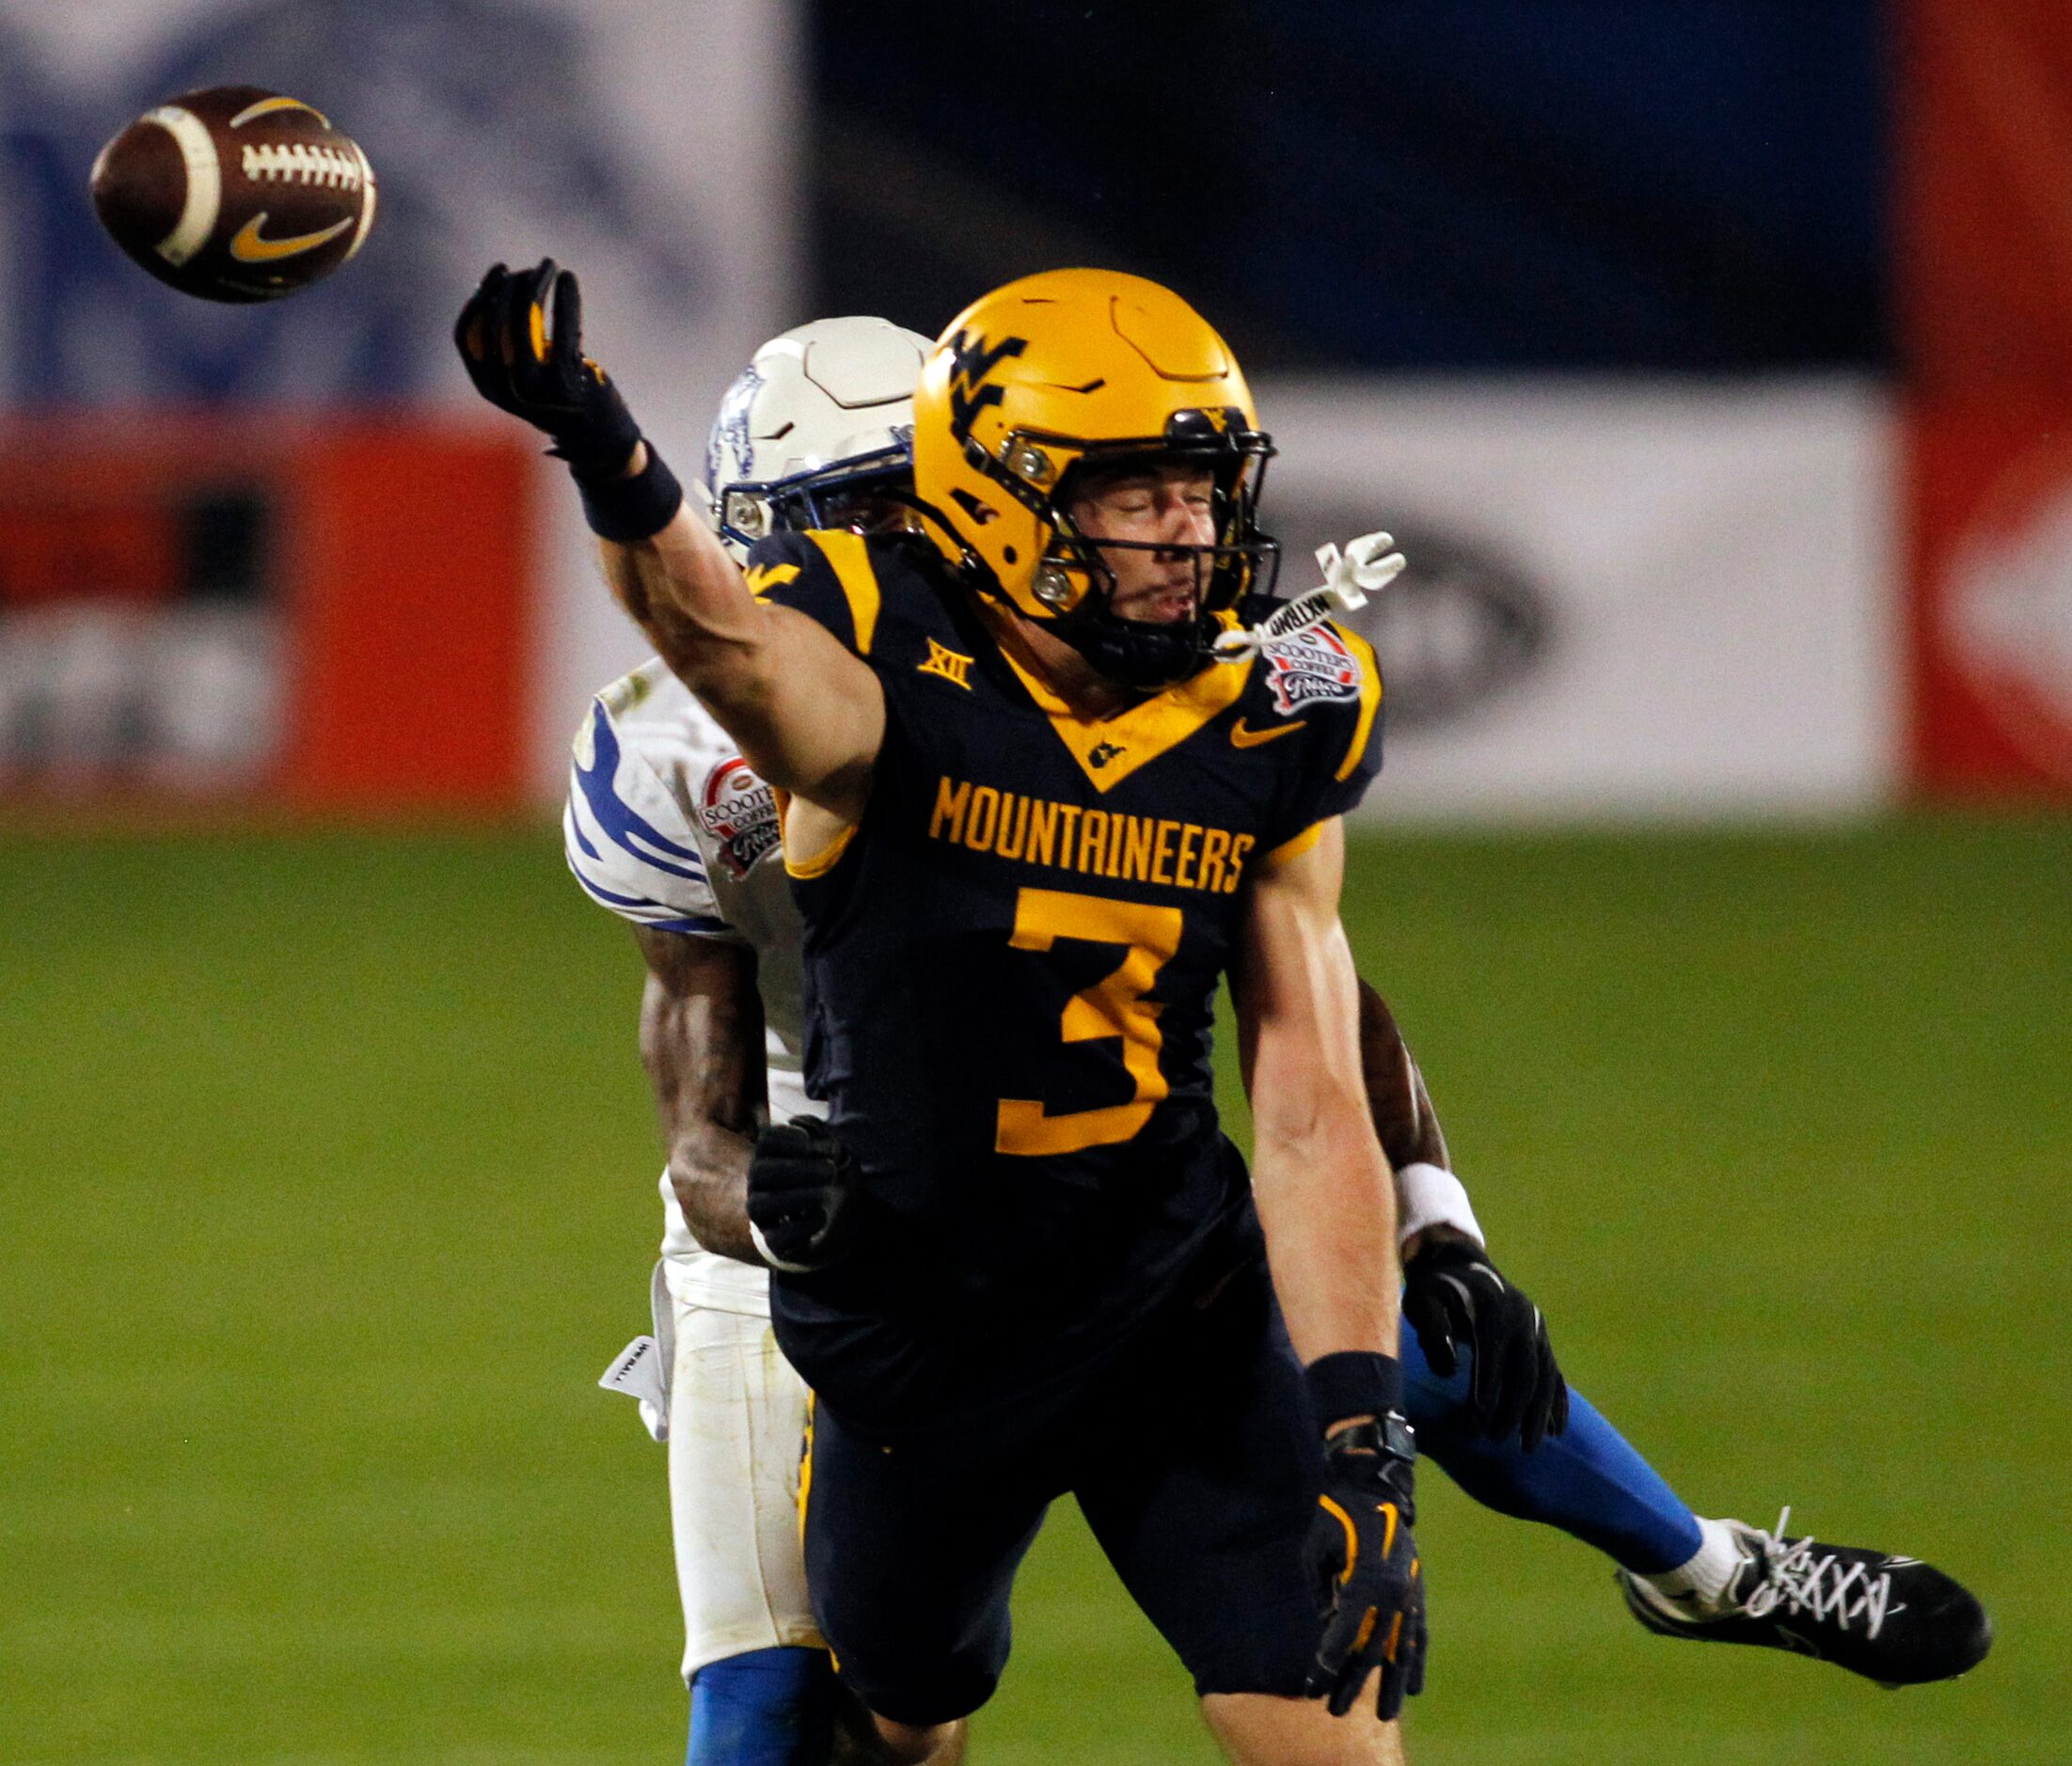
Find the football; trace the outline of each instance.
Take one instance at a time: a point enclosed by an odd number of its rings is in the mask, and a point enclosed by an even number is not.
[[[246,303],[277,299],[316,282],[357,253],[371,228],[376,209],[375,177],[362,150],[322,113],[302,101],[250,87],[219,87],[180,96],[138,118],[103,147],[93,166],[90,194],[101,223],[126,254],[155,276],[182,292],[219,302]]]

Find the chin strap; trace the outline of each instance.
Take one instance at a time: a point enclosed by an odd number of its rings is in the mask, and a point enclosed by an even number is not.
[[[1313,628],[1338,612],[1352,612],[1366,606],[1369,593],[1381,591],[1408,566],[1403,554],[1387,549],[1394,544],[1391,534],[1380,530],[1352,539],[1342,555],[1335,544],[1324,544],[1315,555],[1325,578],[1321,586],[1285,603],[1259,623],[1222,632],[1212,646],[1217,660],[1234,663]]]

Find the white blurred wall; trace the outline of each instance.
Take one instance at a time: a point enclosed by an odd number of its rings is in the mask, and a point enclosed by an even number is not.
[[[1863,812],[1892,800],[1901,774],[1903,595],[1895,509],[1896,442],[1890,396],[1866,383],[1785,380],[1752,383],[1262,384],[1260,414],[1281,451],[1269,471],[1266,523],[1289,544],[1283,591],[1312,586],[1314,545],[1385,526],[1404,547],[1412,568],[1361,623],[1382,654],[1389,686],[1386,765],[1368,803],[1378,816],[1420,819],[1700,817]]]

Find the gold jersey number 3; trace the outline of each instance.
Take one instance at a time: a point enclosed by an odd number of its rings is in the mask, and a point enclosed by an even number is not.
[[[1037,1099],[1002,1099],[997,1110],[996,1152],[1033,1157],[1059,1155],[1128,1141],[1141,1130],[1170,1087],[1160,1067],[1160,1004],[1145,999],[1163,966],[1178,953],[1183,931],[1182,910],[1059,891],[1025,888],[1019,892],[1010,946],[1022,951],[1049,952],[1058,939],[1125,946],[1128,952],[1118,967],[1071,999],[1061,1016],[1061,1040],[1068,1044],[1119,1037],[1123,1065],[1136,1084],[1130,1101],[1098,1109],[1052,1114]]]

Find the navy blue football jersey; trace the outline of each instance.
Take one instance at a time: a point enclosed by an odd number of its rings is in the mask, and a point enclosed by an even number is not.
[[[859,1158],[869,1206],[895,1212],[913,1255],[774,1284],[781,1337],[810,1382],[849,1414],[958,1406],[961,1365],[997,1399],[1090,1363],[1183,1285],[1249,1213],[1245,1169],[1216,1126],[1210,1062],[1214,995],[1237,942],[1252,875],[1357,802],[1380,765],[1380,678],[1369,646],[1330,625],[1198,675],[1103,720],[1082,720],[996,641],[976,599],[950,580],[925,542],[819,532],[781,536],[757,547],[748,577],[756,593],[808,614],[872,667],[884,687],[887,730],[862,822],[828,853],[785,855],[805,921],[807,1084]]]

